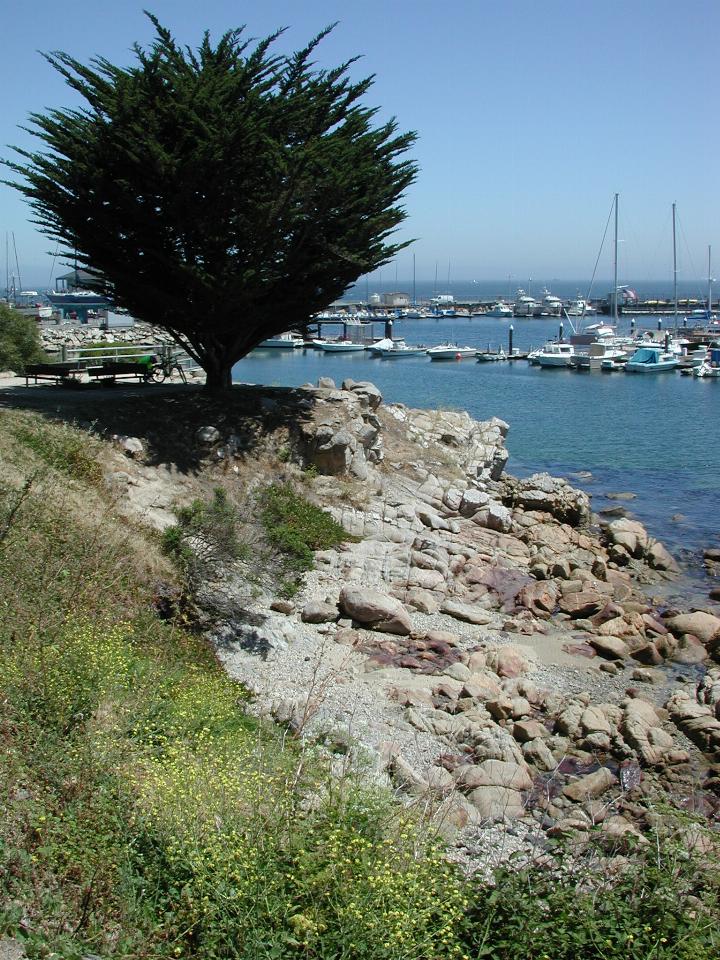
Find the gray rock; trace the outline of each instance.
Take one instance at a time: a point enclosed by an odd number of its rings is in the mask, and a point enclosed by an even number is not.
[[[446,600],[441,607],[441,612],[446,614],[458,620],[478,625],[487,625],[493,621],[493,616],[481,607],[463,603],[455,600]]]
[[[618,783],[617,777],[607,768],[603,767],[598,770],[581,778],[564,788],[563,792],[565,797],[576,802],[581,802],[597,798],[607,791],[611,786]]]
[[[456,783],[465,790],[469,791],[481,786],[492,786],[503,787],[515,790],[532,790],[533,782],[527,768],[524,764],[510,762],[494,759],[487,759],[478,764],[458,767],[456,771]]]
[[[371,410],[376,410],[380,405],[382,401],[382,395],[379,389],[373,384],[366,381],[356,382],[350,379],[348,379],[342,382],[342,389],[350,391],[360,397],[364,405]]]
[[[21,941],[13,938],[0,938],[0,960],[25,960],[27,955]]]
[[[500,786],[479,786],[469,796],[470,801],[475,807],[482,818],[494,820],[511,819],[520,819],[525,813],[525,806],[522,796],[519,791]]]
[[[255,625],[234,620],[229,620],[217,625],[211,635],[211,640],[217,648],[231,648],[235,645],[266,660],[271,660],[288,647],[288,640],[292,633],[292,626],[281,617],[268,617],[261,625]]]
[[[400,601],[395,598],[372,589],[355,586],[345,586],[340,593],[339,604],[341,611],[354,620],[372,629],[400,635],[409,635],[413,629],[409,615]]]
[[[611,660],[621,660],[628,656],[630,650],[625,642],[619,637],[608,635],[600,635],[591,637],[589,642],[598,653],[601,656]]]
[[[460,503],[459,511],[463,517],[471,517],[480,509],[489,503],[490,499],[488,494],[476,488],[472,487],[463,492]]]
[[[692,613],[675,616],[665,621],[665,625],[676,635],[690,634],[696,637],[704,644],[710,644],[716,637],[720,637],[720,618],[701,611],[697,611]]]
[[[321,601],[314,600],[307,603],[303,608],[301,614],[302,621],[308,623],[324,623],[337,620],[339,615],[337,606]]]
[[[331,378],[323,376],[318,378],[318,388],[328,390],[336,390],[336,386],[335,381]]]
[[[195,434],[195,438],[198,443],[205,446],[210,446],[219,442],[221,438],[220,430],[213,426],[206,426],[198,429]]]
[[[118,442],[121,449],[129,458],[134,459],[141,457],[144,452],[144,447],[142,442],[139,438],[133,437],[120,437]]]

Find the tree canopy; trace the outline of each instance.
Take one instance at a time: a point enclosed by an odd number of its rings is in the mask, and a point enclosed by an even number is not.
[[[163,326],[206,370],[211,391],[229,387],[231,366],[267,337],[300,326],[344,292],[360,276],[388,262],[405,244],[388,240],[406,215],[401,200],[417,169],[406,153],[415,141],[414,133],[399,133],[396,120],[376,124],[377,110],[361,102],[374,78],[352,82],[348,72],[355,58],[332,69],[318,69],[311,58],[330,27],[292,56],[272,52],[282,30],[257,43],[244,39],[244,28],[228,31],[214,45],[207,32],[196,50],[181,47],[155,17],[149,15],[157,34],[148,50],[135,44],[133,65],[124,68],[97,57],[87,65],[60,51],[45,56],[85,102],[82,108],[33,113],[27,130],[42,142],[39,151],[16,149],[20,161],[6,163],[20,178],[11,183],[28,198],[41,231],[61,242],[63,251],[95,274],[94,287],[141,319]]]

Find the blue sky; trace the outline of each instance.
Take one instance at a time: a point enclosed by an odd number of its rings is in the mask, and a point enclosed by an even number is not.
[[[437,263],[441,277],[479,280],[513,277],[586,278],[592,270],[614,191],[620,192],[621,275],[628,283],[672,277],[670,205],[677,201],[679,221],[678,252],[680,280],[694,280],[706,275],[707,245],[713,243],[720,263],[720,219],[717,54],[720,5],[716,0],[446,0],[445,4],[423,0],[273,0],[243,4],[211,0],[147,0],[146,4],[183,42],[195,45],[206,28],[214,35],[245,22],[250,36],[263,36],[280,26],[289,27],[278,48],[295,49],[333,20],[340,23],[318,52],[318,62],[328,66],[362,53],[355,75],[377,74],[367,101],[381,108],[380,117],[396,115],[402,128],[417,130],[418,181],[407,194],[408,217],[400,236],[416,238],[417,276],[431,280]],[[64,50],[84,61],[97,54],[119,63],[130,62],[132,42],[148,43],[153,33],[138,4],[105,0],[5,0],[0,48],[0,87],[5,93],[0,119],[0,151],[7,156],[6,144],[27,144],[29,137],[18,129],[30,111],[72,103],[72,93],[36,51]],[[24,286],[48,285],[51,273],[50,242],[33,230],[24,201],[7,187],[0,187],[0,232],[14,231]],[[412,254],[405,252],[398,263],[399,278],[410,277]],[[599,275],[612,275],[610,247],[602,257]]]

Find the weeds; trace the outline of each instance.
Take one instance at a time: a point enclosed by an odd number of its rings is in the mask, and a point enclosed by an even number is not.
[[[100,450],[99,444],[94,445],[82,432],[68,425],[51,425],[39,418],[28,417],[12,425],[12,432],[15,439],[42,461],[54,469],[76,480],[97,486],[102,480],[102,470],[96,458]]]

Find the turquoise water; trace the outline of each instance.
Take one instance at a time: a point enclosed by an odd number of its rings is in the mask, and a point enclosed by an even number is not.
[[[276,385],[298,385],[328,375],[339,384],[345,377],[375,382],[387,401],[399,401],[415,407],[465,409],[478,420],[497,415],[511,424],[507,444],[510,454],[508,471],[520,476],[540,469],[564,476],[590,470],[593,480],[571,480],[593,494],[594,509],[613,505],[604,495],[613,491],[633,491],[638,498],[627,506],[653,532],[699,571],[701,547],[720,544],[720,381],[680,376],[677,372],[641,375],[588,373],[528,366],[526,362],[478,364],[472,358],[457,362],[431,362],[425,357],[391,360],[378,360],[365,353],[331,355],[316,351],[257,350],[234,367],[235,380]],[[449,339],[480,348],[507,346],[508,321],[466,317],[462,319],[396,322],[393,334],[413,343],[435,344]],[[557,335],[558,320],[514,319],[514,345],[524,350]],[[655,328],[655,321],[641,317],[637,324]]]

